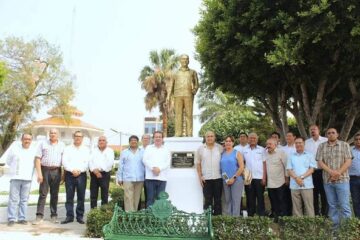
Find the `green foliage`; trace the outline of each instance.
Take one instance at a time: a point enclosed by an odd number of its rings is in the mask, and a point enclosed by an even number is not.
[[[332,224],[330,220],[326,218],[320,217],[284,217],[279,219],[280,231],[281,239],[285,239],[300,240],[304,239],[311,240],[327,240],[332,238]]]
[[[240,217],[213,216],[212,220],[214,231],[215,239],[223,240],[236,239],[240,240],[242,239],[246,240],[255,239],[263,240],[272,239],[277,239],[277,235],[273,228],[273,223],[270,218],[260,217],[238,218]]]
[[[213,90],[220,89],[224,92],[232,93],[243,100],[254,99],[260,102],[273,121],[277,129],[283,136],[288,129],[287,120],[287,110],[295,116],[301,136],[308,137],[308,132],[306,128],[311,124],[319,124],[321,129],[325,129],[329,126],[335,126],[340,132],[341,138],[345,140],[359,129],[357,122],[360,116],[360,111],[358,107],[360,100],[360,68],[358,64],[360,60],[360,36],[360,2],[355,0],[343,1],[334,0],[314,1],[268,1],[256,0],[252,1],[240,0],[221,1],[217,0],[204,0],[200,20],[195,28],[197,56],[204,70],[204,85]]]
[[[167,134],[167,137],[173,137],[175,134],[175,121],[174,117],[172,117],[168,118]]]
[[[338,239],[354,240],[358,240],[360,236],[360,219],[358,218],[352,218],[342,222],[340,229],[338,233]]]
[[[0,39],[0,61],[6,64],[8,74],[6,74],[0,93],[0,136],[1,150],[5,150],[14,139],[19,129],[30,120],[34,112],[38,111],[43,107],[49,105],[57,105],[64,106],[74,97],[73,78],[64,68],[62,54],[57,46],[52,45],[45,40],[41,38],[25,42],[22,38],[10,37],[2,41]]]
[[[114,157],[115,159],[119,159],[120,158],[120,154],[121,154],[120,150],[115,150],[114,153]]]
[[[113,203],[109,203],[98,208],[91,209],[87,215],[86,227],[86,236],[89,237],[103,237],[102,227],[106,224],[110,222],[111,219],[113,214],[113,210],[115,205]]]
[[[223,216],[212,216],[212,223],[214,231],[215,239],[224,240],[240,239],[249,240],[291,239],[294,240],[300,239],[315,240],[322,239],[324,240],[333,239],[332,223],[328,219],[320,217],[284,217],[279,219],[279,223],[274,223],[273,219],[265,217],[250,217],[246,218]],[[102,237],[102,226],[110,222],[114,209],[114,201],[99,208],[93,209],[87,214],[87,231],[86,235],[90,237]],[[344,222],[340,227],[337,234],[337,239],[355,240],[359,239],[360,233],[360,220],[355,217]],[[122,191],[116,191],[116,196],[120,196]]]
[[[261,118],[255,115],[249,110],[242,111],[232,112],[227,112],[213,120],[210,121],[204,124],[200,130],[200,135],[204,135],[208,131],[210,130],[215,132],[218,141],[222,141],[227,135],[231,135],[237,138],[241,132],[245,132],[249,133],[252,132],[256,132],[259,136],[259,144],[260,142],[264,143],[268,137],[269,133],[273,131],[273,128],[270,122],[270,119],[266,117]]]
[[[111,202],[119,204],[119,206],[123,207],[122,206],[124,205],[124,189],[119,187],[112,188],[110,192]]]
[[[6,77],[6,76],[8,73],[8,71],[6,67],[4,62],[0,62],[0,89],[1,87],[3,82]]]
[[[265,142],[269,133],[273,131],[273,128],[270,117],[265,114],[259,112],[257,104],[247,105],[238,99],[235,95],[222,93],[219,89],[214,92],[203,90],[201,91],[199,101],[199,105],[203,110],[200,115],[200,121],[206,121],[200,130],[200,135],[203,135],[210,130],[215,132],[218,141],[221,142],[227,135],[231,135],[237,138],[241,132],[247,132],[245,133],[256,132],[259,136],[259,142]]]
[[[125,206],[124,205],[124,191],[123,189],[119,187],[115,187],[110,190],[110,194],[111,200],[109,203],[104,205],[99,208],[97,208],[91,209],[87,216],[87,220],[86,224],[87,226],[86,235],[89,237],[103,237],[102,227],[106,224],[109,223],[112,217],[114,209],[116,203],[121,207]]]

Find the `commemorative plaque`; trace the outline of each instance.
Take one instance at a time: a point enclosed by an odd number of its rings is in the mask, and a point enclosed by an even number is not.
[[[172,152],[171,155],[171,167],[174,168],[193,168],[194,166],[195,152]]]

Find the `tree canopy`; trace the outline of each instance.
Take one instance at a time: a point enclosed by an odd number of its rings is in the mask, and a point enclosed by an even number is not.
[[[25,42],[22,38],[10,37],[0,41],[0,61],[5,63],[7,73],[3,81],[3,85],[0,89],[0,139],[1,147],[0,152],[8,147],[14,139],[19,129],[30,120],[34,112],[38,111],[43,107],[47,105],[63,105],[69,102],[74,96],[73,84],[72,82],[73,78],[66,70],[63,65],[62,55],[58,47],[52,45],[45,40],[41,38]]]
[[[360,68],[358,64],[360,57],[360,2],[353,0],[346,1],[328,0],[315,1],[305,0],[290,1],[282,0],[277,1],[213,0],[204,0],[201,18],[194,31],[197,38],[196,45],[197,57],[203,67],[206,84],[214,89],[219,88],[224,91],[232,93],[245,100],[253,99],[261,103],[274,122],[278,131],[284,135],[289,128],[287,123],[288,111],[294,115],[301,135],[307,138],[308,134],[306,128],[312,124],[318,124],[323,129],[332,126],[337,128],[340,132],[340,137],[345,140],[360,128],[353,123],[359,118],[360,109],[356,107],[360,102],[360,82],[359,78]]]

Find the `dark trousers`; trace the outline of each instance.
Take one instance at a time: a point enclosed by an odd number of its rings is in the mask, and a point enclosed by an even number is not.
[[[287,206],[285,215],[288,216],[292,216],[292,200],[290,187],[289,185],[285,185],[285,196],[286,206]]]
[[[281,187],[277,188],[268,188],[268,194],[270,199],[271,207],[273,211],[275,218],[278,217],[285,216],[286,214],[287,209],[286,194],[286,187],[287,187],[284,183]]]
[[[203,190],[204,200],[204,210],[208,209],[210,205],[212,210],[213,211],[213,215],[221,215],[222,211],[221,204],[221,197],[222,193],[223,183],[221,178],[218,179],[206,180],[204,184]]]
[[[261,181],[263,180],[259,179],[252,179],[251,184],[245,186],[247,211],[248,211],[248,216],[254,216],[255,213],[260,216],[265,216],[265,211],[264,194],[265,188],[262,184]]]
[[[147,199],[146,206],[148,207],[152,205],[157,197],[158,197],[159,193],[165,191],[166,185],[166,181],[155,180],[151,179],[147,179],[146,178],[145,183],[147,194]]]
[[[38,199],[36,215],[42,217],[44,216],[44,210],[46,202],[47,195],[50,188],[50,207],[51,217],[56,217],[57,215],[57,211],[58,197],[59,189],[61,178],[61,169],[60,167],[56,168],[51,168],[42,166],[41,169],[43,180],[39,187],[39,197]]]
[[[85,194],[87,179],[86,172],[81,173],[78,177],[74,177],[71,172],[65,171],[65,177],[66,199],[66,204],[65,202],[66,214],[67,218],[74,219],[74,199],[75,191],[77,192],[77,196],[76,217],[78,219],[83,219],[84,211],[84,206]]]
[[[147,196],[146,185],[144,184],[143,188],[144,194],[145,204],[145,208],[147,208],[146,204],[147,202]],[[138,210],[142,209],[141,208],[141,199],[140,202],[138,206]]]
[[[352,200],[353,208],[355,216],[355,217],[360,218],[360,176],[350,176],[350,188]]]
[[[96,208],[97,206],[97,202],[99,190],[100,187],[101,195],[101,205],[107,204],[108,202],[109,189],[110,177],[110,172],[106,172],[104,171],[102,172],[101,173],[102,177],[101,178],[97,178],[95,174],[91,172],[90,173],[90,178],[91,176],[90,183],[90,202],[91,208]]]
[[[318,215],[327,216],[328,210],[328,205],[324,188],[322,174],[322,170],[315,170],[313,174],[312,173],[314,187],[313,191],[314,201],[314,207],[315,215],[320,216]],[[319,198],[319,196],[321,200],[321,204],[320,206]]]

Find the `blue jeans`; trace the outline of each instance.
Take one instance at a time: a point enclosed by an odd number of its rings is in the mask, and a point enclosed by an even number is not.
[[[66,211],[66,217],[72,219],[74,219],[74,201],[75,189],[77,193],[76,219],[77,217],[78,221],[79,219],[83,220],[84,210],[84,204],[86,187],[87,179],[86,172],[81,173],[78,177],[74,177],[71,172],[65,171],[65,179],[66,197],[66,201],[65,205]]]
[[[19,206],[18,216],[18,220],[25,220],[26,216],[27,204],[29,196],[31,185],[31,181],[27,180],[20,180],[14,179],[10,181],[10,190],[8,206],[7,213],[8,211],[8,221],[15,221],[17,217],[17,210]]]
[[[350,199],[350,189],[349,182],[344,182],[346,183],[328,183],[324,184],[324,187],[327,199],[329,206],[329,210],[328,215],[330,219],[331,219],[333,223],[335,228],[339,227],[340,223],[340,221],[346,218],[350,218],[351,216]]]
[[[160,192],[165,191],[166,185],[166,181],[155,180],[151,179],[146,179],[145,182],[146,190],[147,194],[147,198],[146,207],[152,206],[155,200],[158,196]]]
[[[358,176],[353,176],[355,177],[350,176],[350,188],[352,200],[355,217],[360,218],[360,177]]]

